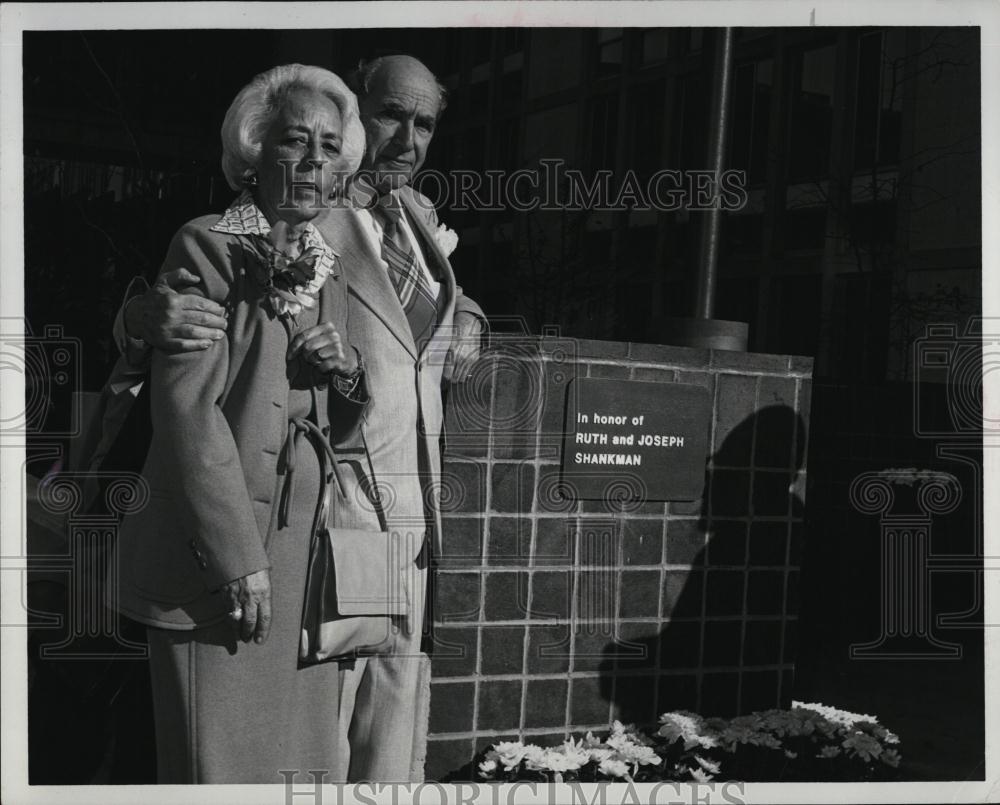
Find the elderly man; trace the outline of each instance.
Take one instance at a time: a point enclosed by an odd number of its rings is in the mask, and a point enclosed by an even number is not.
[[[342,757],[336,766],[349,769],[349,780],[407,781],[420,778],[425,745],[426,709],[429,692],[429,662],[420,651],[429,544],[441,540],[439,437],[443,422],[442,385],[477,356],[483,317],[481,309],[456,285],[432,205],[408,185],[422,166],[446,99],[442,86],[423,64],[410,56],[391,56],[363,63],[351,78],[366,133],[366,151],[362,167],[365,181],[355,185],[367,208],[349,205],[331,210],[315,222],[324,237],[340,254],[353,299],[348,322],[332,322],[361,353],[370,402],[365,414],[368,447],[377,484],[384,489],[389,526],[411,535],[419,573],[411,585],[411,615],[408,627],[400,632],[394,654],[347,663],[341,670]],[[163,276],[144,293],[134,284],[116,327],[116,338],[133,373],[140,374],[150,346],[173,351],[202,350],[224,335],[225,310],[201,296],[179,292],[185,285],[196,285],[199,278],[182,270]],[[302,348],[300,337],[289,344],[289,355]]]

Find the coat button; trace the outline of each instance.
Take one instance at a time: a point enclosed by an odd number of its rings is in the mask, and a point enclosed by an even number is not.
[[[207,569],[207,562],[203,559],[199,559],[199,562],[198,562],[200,569],[205,570]]]

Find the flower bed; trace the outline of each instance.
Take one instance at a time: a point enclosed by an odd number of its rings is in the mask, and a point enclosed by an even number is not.
[[[600,739],[589,732],[582,738],[570,738],[561,745],[545,748],[520,742],[500,742],[486,751],[478,767],[481,779],[505,783],[520,780],[600,782],[605,781],[651,782],[664,780],[708,782],[714,780],[769,781],[851,781],[892,779],[901,759],[896,747],[900,739],[871,716],[852,713],[818,704],[795,702],[790,710],[769,710],[732,718],[706,718],[684,711],[663,713],[652,736],[616,721],[607,737]]]

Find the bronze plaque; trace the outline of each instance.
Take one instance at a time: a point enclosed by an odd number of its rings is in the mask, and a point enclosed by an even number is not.
[[[708,449],[712,399],[706,387],[686,384],[587,378],[576,378],[569,389],[562,459],[562,478],[566,495],[583,499],[678,501],[691,501],[702,497]]]

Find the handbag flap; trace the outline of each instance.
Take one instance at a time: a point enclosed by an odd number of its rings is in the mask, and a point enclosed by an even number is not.
[[[337,610],[341,616],[366,615],[407,615],[410,608],[403,569],[411,564],[395,532],[340,528],[334,528],[326,532],[332,554],[336,583]]]

